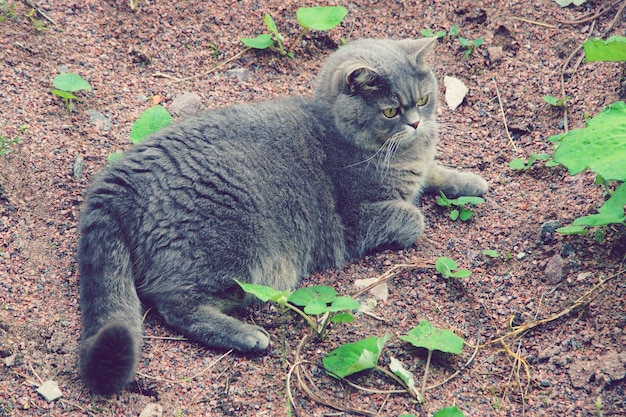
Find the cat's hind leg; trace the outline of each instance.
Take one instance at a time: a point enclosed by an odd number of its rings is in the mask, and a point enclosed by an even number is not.
[[[473,173],[457,171],[437,164],[433,164],[427,175],[424,191],[437,194],[441,191],[449,198],[455,198],[461,196],[480,196],[486,193],[488,189],[488,184],[483,178]]]
[[[155,303],[160,313],[168,324],[181,332],[186,336],[209,347],[227,349],[234,349],[241,352],[258,352],[266,350],[270,342],[270,337],[267,331],[261,327],[245,323],[227,314],[231,309],[236,308],[238,304],[220,297],[202,296],[195,292],[190,291],[164,295],[159,296]]]

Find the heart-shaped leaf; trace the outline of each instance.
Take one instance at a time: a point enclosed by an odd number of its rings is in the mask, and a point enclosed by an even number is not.
[[[299,23],[303,28],[324,31],[329,30],[339,25],[348,12],[346,8],[342,6],[330,6],[322,7],[319,6],[315,7],[302,7],[297,10],[297,19]]]
[[[91,85],[80,76],[74,73],[63,73],[56,76],[53,80],[53,84],[56,89],[61,90],[68,92],[74,92],[84,90],[90,90],[92,89]]]
[[[274,41],[271,34],[262,34],[252,38],[241,38],[242,43],[246,46],[257,49],[266,49],[274,45]]]
[[[570,130],[567,134],[554,136],[561,140],[554,154],[554,161],[565,166],[571,175],[575,175],[583,171],[587,168],[600,175],[607,180],[615,180],[626,181],[626,129],[626,103],[620,101],[607,106],[603,111],[588,121],[586,128]]]
[[[323,365],[330,375],[334,376],[345,377],[364,370],[376,367],[380,354],[386,343],[391,337],[391,333],[384,336],[368,338],[360,341],[343,345],[328,353],[323,359]]]
[[[438,350],[444,352],[461,355],[463,346],[463,339],[450,330],[433,327],[427,320],[423,320],[417,326],[410,330],[406,336],[399,336],[400,339],[410,343],[416,347],[425,348],[430,351]]]
[[[156,105],[147,109],[134,123],[131,128],[130,140],[134,144],[140,143],[150,135],[170,125],[173,121],[172,117],[164,107],[160,105]]]

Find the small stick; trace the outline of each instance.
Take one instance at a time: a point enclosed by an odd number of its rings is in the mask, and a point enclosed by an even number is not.
[[[505,128],[509,141],[509,142],[515,151],[517,152],[518,150],[516,146],[513,141],[513,139],[510,133],[507,122],[506,117],[503,106],[500,93],[498,88],[497,83],[495,78],[492,78],[496,91],[498,99],[502,117]]]
[[[617,0],[617,1],[605,8],[593,15],[586,17],[581,18],[577,20],[571,21],[562,21],[556,20],[556,22],[560,24],[573,25],[581,24],[586,23],[592,21],[601,16],[605,13],[610,10],[618,4],[624,0]]]
[[[31,7],[37,11],[43,18],[47,20],[54,25],[58,24],[44,12],[31,0],[22,0],[25,4]]]

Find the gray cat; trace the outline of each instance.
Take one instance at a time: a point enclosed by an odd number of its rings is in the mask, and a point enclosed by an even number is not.
[[[125,158],[108,166],[90,188],[81,216],[80,228],[82,235],[78,249],[83,327],[80,360],[82,376],[93,392],[109,395],[121,390],[134,376],[142,343],[142,303],[155,308],[169,325],[205,346],[249,352],[265,351],[271,340],[264,328],[242,322],[228,314],[244,304],[244,294],[233,279],[270,286],[282,290],[291,289],[313,271],[342,266],[346,261],[384,247],[408,248],[416,243],[424,228],[423,216],[414,203],[421,193],[443,191],[448,196],[484,194],[488,184],[477,175],[444,168],[434,162],[437,134],[436,114],[438,89],[435,76],[425,63],[434,42],[430,39],[396,41],[367,39],[349,43],[330,56],[320,73],[313,97],[293,97],[267,102],[235,105],[195,116],[162,130],[128,152]]]

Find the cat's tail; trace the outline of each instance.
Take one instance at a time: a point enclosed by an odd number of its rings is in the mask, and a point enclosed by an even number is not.
[[[80,302],[82,317],[82,337],[80,351],[80,364],[81,374],[87,386],[96,394],[111,395],[119,391],[133,379],[141,349],[142,337],[142,325],[141,304],[134,285],[130,248],[122,239],[128,232],[124,233],[105,205],[97,206],[92,199],[85,208],[81,220],[82,237],[78,249],[80,280]]]

